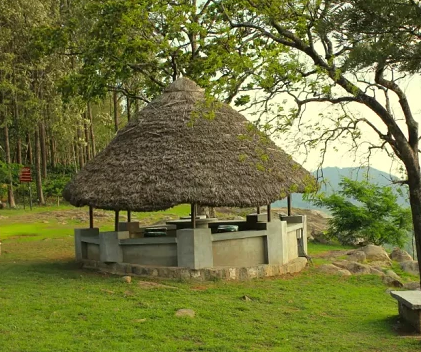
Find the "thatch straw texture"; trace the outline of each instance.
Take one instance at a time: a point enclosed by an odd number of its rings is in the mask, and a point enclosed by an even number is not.
[[[183,203],[195,203],[208,206],[235,206],[244,207],[268,204],[295,192],[303,192],[306,186],[314,181],[311,175],[271,141],[248,122],[246,118],[226,104],[209,101],[201,88],[188,78],[181,78],[170,85],[163,94],[141,111],[137,118],[120,130],[108,146],[83,168],[66,187],[63,194],[65,199],[75,206],[89,205],[97,208],[119,210],[146,211],[162,210]]]

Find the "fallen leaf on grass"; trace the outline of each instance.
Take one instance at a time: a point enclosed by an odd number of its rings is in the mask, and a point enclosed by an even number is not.
[[[159,288],[164,288],[177,289],[177,287],[169,286],[153,282],[143,281],[139,281],[138,283],[139,287],[146,289]]]
[[[109,290],[105,289],[101,289],[101,291],[109,294],[113,294],[116,292]]]
[[[132,322],[137,323],[142,323],[146,321],[148,319],[144,318],[142,319],[138,319],[132,320]]]

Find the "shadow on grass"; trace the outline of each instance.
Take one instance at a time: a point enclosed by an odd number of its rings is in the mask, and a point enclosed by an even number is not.
[[[390,316],[383,320],[383,322],[389,326],[391,330],[395,332],[398,336],[405,337],[419,339],[421,344],[421,333],[416,332],[415,328],[406,322],[397,314],[397,315]]]
[[[16,263],[10,262],[3,266],[2,270],[10,274],[21,274],[25,273],[30,274],[46,274],[50,277],[54,277],[73,276],[82,272],[80,264],[73,260],[67,261],[44,261],[39,261],[17,262]]]

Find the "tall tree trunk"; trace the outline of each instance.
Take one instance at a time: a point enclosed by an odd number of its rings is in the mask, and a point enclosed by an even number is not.
[[[88,102],[87,105],[87,110],[88,116],[90,123],[89,130],[90,134],[90,138],[91,148],[92,153],[91,154],[93,158],[96,154],[95,136],[94,133],[93,118],[92,111],[90,102]]]
[[[118,96],[116,91],[114,91],[113,94],[113,99],[114,117],[114,122],[115,132],[119,131],[118,130]]]
[[[33,163],[33,156],[31,143],[30,134],[31,133],[27,132],[26,137],[26,142],[27,146],[26,153],[26,157],[25,164],[30,165],[34,164]]]
[[[16,161],[18,164],[22,164],[22,144],[21,139],[19,136],[16,143]]]
[[[418,157],[415,157],[417,162],[416,163],[416,167],[409,168],[407,167],[408,178],[409,194],[412,216],[414,230],[414,234],[417,254],[418,258],[418,266],[420,274],[420,285],[421,283],[421,173],[419,168],[419,164]]]
[[[6,164],[8,165],[9,169],[8,173],[9,181],[7,185],[7,190],[9,207],[11,208],[15,208],[16,206],[14,196],[12,180],[12,176],[10,168],[11,166],[10,144],[9,137],[9,133],[7,124],[6,122],[4,129],[5,146],[6,160]]]
[[[127,96],[126,99],[126,103],[127,115],[127,119],[129,123],[131,119],[131,102],[129,96]]]
[[[35,150],[35,164],[36,180],[36,184],[38,203],[41,205],[45,205],[45,203],[42,186],[42,179],[41,158],[41,153],[40,132],[36,127],[35,132],[34,140]]]
[[[15,92],[13,100],[13,105],[14,123],[16,127],[17,134],[16,149],[16,163],[21,164],[22,164],[22,155],[21,140],[19,126],[19,117],[18,102],[17,95]],[[13,76],[13,82],[15,85],[15,76]]]
[[[73,141],[71,149],[72,155],[72,162],[75,167],[75,171],[78,172],[78,152],[77,143]]]
[[[81,142],[82,138],[81,130],[79,126],[77,128],[77,142],[76,147],[77,145],[77,151],[79,166],[81,169],[84,165],[84,150],[83,146]]]
[[[85,111],[84,116],[84,126],[83,124],[84,129],[85,147],[85,158],[86,162],[90,160],[91,158],[90,148],[89,133],[88,127],[86,122],[87,120],[87,114]]]
[[[50,157],[51,167],[54,169],[56,166],[56,143],[51,137],[50,140]]]
[[[135,101],[135,113],[137,114],[139,111],[139,102],[137,98]]]
[[[47,176],[47,155],[46,140],[45,123],[40,121],[39,126],[39,139],[40,143],[41,163],[41,175],[44,180]]]

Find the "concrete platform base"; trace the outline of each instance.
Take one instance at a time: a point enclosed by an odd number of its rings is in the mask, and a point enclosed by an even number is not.
[[[398,308],[400,317],[413,327],[417,331],[415,332],[421,333],[421,291],[392,291],[390,295],[398,301]]]
[[[119,263],[104,263],[99,261],[89,260],[81,260],[83,268],[96,270],[113,274],[140,276],[143,277],[154,277],[187,280],[209,281],[212,280],[236,280],[243,281],[257,278],[272,277],[286,274],[299,272],[305,268],[308,260],[304,257],[299,257],[283,265],[273,265],[265,264],[249,267],[220,267],[197,269],[191,269],[179,267],[160,267],[144,266],[135,264]]]

